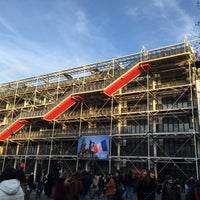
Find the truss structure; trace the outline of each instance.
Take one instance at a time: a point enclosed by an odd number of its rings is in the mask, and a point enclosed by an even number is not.
[[[96,169],[96,173],[105,172],[111,172],[118,168],[124,172],[132,168],[154,168],[158,176],[162,176],[168,173],[173,174],[179,178],[191,176],[199,178],[199,164],[200,142],[199,138],[200,110],[200,62],[194,48],[198,41],[187,41],[156,49],[142,51],[138,53],[124,56],[56,72],[1,84],[0,85],[0,166],[2,170],[9,165],[16,167],[17,163],[25,162],[26,173],[35,172],[43,168],[49,169],[59,160],[65,170],[74,171],[81,167],[92,170]],[[109,156],[108,160],[79,159],[77,155],[77,147],[79,136],[94,136],[96,135],[109,135],[110,143]]]

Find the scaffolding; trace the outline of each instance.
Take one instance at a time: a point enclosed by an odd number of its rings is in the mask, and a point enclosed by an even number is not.
[[[58,160],[62,163],[62,169],[74,171],[81,167],[91,170],[95,169],[96,173],[112,172],[117,168],[125,172],[131,168],[143,168],[147,169],[154,168],[158,177],[162,177],[168,173],[173,174],[179,178],[191,176],[199,178],[199,164],[200,142],[199,138],[200,106],[200,64],[197,53],[194,49],[192,44],[199,41],[185,41],[185,42],[155,49],[142,51],[137,53],[60,71],[19,80],[0,84],[0,165],[2,170],[8,166],[16,167],[18,163],[25,162],[25,173],[36,172],[44,167],[49,171]],[[95,136],[97,135],[108,135],[110,139],[109,157],[107,160],[81,159],[77,156],[77,146],[80,136]]]

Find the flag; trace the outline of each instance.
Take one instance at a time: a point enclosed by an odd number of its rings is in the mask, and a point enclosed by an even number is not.
[[[94,144],[93,148],[93,152],[95,153],[104,151],[108,151],[107,144],[106,145],[106,140],[101,141],[100,143]]]

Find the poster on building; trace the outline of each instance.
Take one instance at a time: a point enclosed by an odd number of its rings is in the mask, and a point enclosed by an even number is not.
[[[104,160],[108,159],[109,155],[109,136],[107,135],[103,135],[99,136],[81,136],[78,141],[78,158],[83,159],[89,159],[100,160]]]

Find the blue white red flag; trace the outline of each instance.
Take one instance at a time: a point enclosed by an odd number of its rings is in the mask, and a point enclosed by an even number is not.
[[[101,141],[100,143],[94,144],[93,148],[93,152],[95,153],[104,151],[108,151],[107,144],[106,145],[106,140]]]

